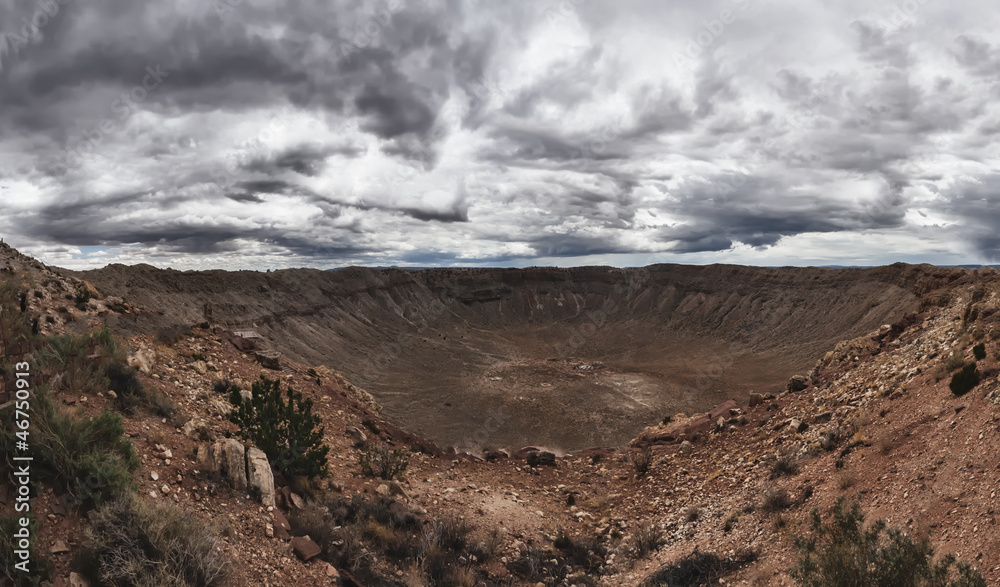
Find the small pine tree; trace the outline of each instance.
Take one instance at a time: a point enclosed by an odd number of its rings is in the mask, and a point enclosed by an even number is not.
[[[311,477],[327,475],[326,458],[330,448],[322,442],[324,430],[320,416],[312,414],[313,402],[293,390],[291,386],[286,386],[287,403],[283,398],[280,388],[280,380],[271,380],[263,376],[252,385],[251,398],[243,398],[238,388],[232,387],[229,400],[235,408],[229,415],[229,420],[240,426],[240,436],[260,448],[277,469],[288,474],[301,474]]]
[[[963,395],[980,383],[980,374],[977,368],[977,364],[974,362],[966,365],[958,372],[953,375],[949,386],[952,392],[957,396]]]

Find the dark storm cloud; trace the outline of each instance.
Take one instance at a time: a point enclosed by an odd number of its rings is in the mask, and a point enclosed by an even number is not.
[[[993,14],[968,0],[951,7],[926,2],[906,14],[878,5],[787,5],[713,0],[665,5],[649,0],[547,4],[389,0],[370,1],[247,0],[217,14],[216,4],[70,0],[33,32],[19,29],[40,10],[33,0],[0,0],[0,195],[18,203],[0,222],[0,230],[36,246],[140,243],[151,251],[234,258],[257,253],[378,263],[499,262],[664,254],[671,259],[748,247],[760,254],[829,236],[879,232],[907,253],[914,237],[928,239],[926,249],[996,257],[996,129],[1000,128],[1000,43]],[[738,11],[736,20],[722,22],[726,9]]]

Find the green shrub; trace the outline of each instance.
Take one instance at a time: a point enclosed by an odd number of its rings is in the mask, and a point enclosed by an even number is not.
[[[360,457],[360,464],[363,474],[388,480],[401,476],[407,468],[409,463],[406,449],[391,449],[387,446],[381,445],[367,448]]]
[[[629,454],[629,459],[638,477],[643,477],[648,473],[652,466],[654,458],[652,449],[649,447],[644,447],[641,451],[635,452]]]
[[[116,393],[115,404],[124,412],[131,413],[135,406],[147,400],[146,392],[138,377],[138,371],[133,367],[129,366],[122,362],[114,361],[105,366],[105,375],[108,380],[108,387]]]
[[[847,507],[844,498],[839,498],[832,511],[832,519],[824,523],[818,510],[812,510],[811,535],[795,537],[795,543],[800,552],[800,558],[792,574],[798,585],[806,587],[850,587],[857,586],[888,587],[986,587],[986,582],[978,571],[963,563],[955,565],[955,557],[948,555],[935,564],[933,549],[927,541],[916,542],[896,528],[888,528],[881,519],[865,527],[865,517],[856,501]]]
[[[42,472],[50,476],[60,485],[64,486],[80,505],[88,507],[115,496],[129,489],[133,482],[133,473],[140,465],[132,444],[124,435],[124,424],[120,415],[106,410],[94,416],[83,417],[55,404],[43,389],[36,389],[32,409],[32,447],[35,452],[35,462]]]
[[[240,426],[240,436],[260,448],[277,469],[287,474],[302,474],[310,477],[327,475],[326,457],[330,449],[322,442],[324,430],[319,416],[312,413],[313,402],[287,386],[286,390],[287,402],[283,399],[280,387],[280,380],[271,380],[263,376],[253,384],[250,398],[244,399],[237,388],[232,388],[229,399],[235,409],[229,414],[229,420]]]
[[[171,505],[145,502],[132,494],[108,503],[91,513],[86,545],[90,575],[102,584],[137,586],[210,587],[223,584],[229,571],[229,565],[222,555],[217,534],[190,513],[186,513]]]
[[[14,566],[23,562],[21,558],[15,554],[15,550],[21,550],[19,540],[14,536],[22,527],[19,522],[22,513],[0,515],[0,584],[7,585],[21,586],[38,585],[49,577],[50,571],[47,561],[38,557],[37,544],[39,525],[33,514],[24,515],[30,520],[27,527],[29,536],[29,557],[27,561],[27,573]]]
[[[987,354],[985,347],[985,343],[979,343],[973,347],[973,353],[976,360],[984,360]]]
[[[980,374],[977,368],[977,364],[974,362],[966,365],[958,372],[954,374],[949,385],[950,390],[957,396],[962,396],[980,383]]]

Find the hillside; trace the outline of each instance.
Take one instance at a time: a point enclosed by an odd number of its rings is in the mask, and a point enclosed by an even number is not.
[[[993,457],[1000,449],[1000,275],[992,269],[969,270],[900,265],[866,270],[769,269],[662,266],[615,292],[616,283],[642,270],[537,270],[547,281],[511,270],[406,272],[351,270],[347,273],[191,274],[111,267],[117,286],[100,272],[70,276],[3,248],[0,278],[25,296],[4,302],[3,333],[25,332],[37,318],[34,385],[50,384],[53,402],[82,421],[106,411],[123,414],[124,438],[136,449],[135,492],[145,504],[175,504],[190,513],[189,535],[216,532],[207,544],[227,564],[229,585],[530,585],[656,586],[670,571],[704,569],[703,580],[731,585],[795,585],[789,573],[799,559],[793,538],[807,531],[810,510],[828,511],[838,497],[858,499],[864,511],[978,568],[990,585],[1000,582],[1000,534],[994,502],[1000,471]],[[455,295],[429,321],[426,332],[440,334],[436,354],[416,343],[380,368],[387,372],[461,348],[485,362],[491,348],[535,366],[557,357],[540,382],[487,364],[476,376],[556,386],[554,372],[593,378],[647,372],[672,377],[666,351],[707,375],[724,393],[693,398],[699,408],[654,411],[619,445],[555,455],[537,450],[485,451],[485,458],[442,450],[381,405],[392,391],[359,384],[363,354],[345,340],[374,352],[394,324],[420,329],[413,316],[392,311],[440,294],[438,277],[451,275]],[[325,428],[330,476],[311,480],[272,473],[273,506],[247,473],[238,483],[210,451],[239,437],[220,380],[246,388],[261,375],[280,378],[312,400]],[[82,585],[96,577],[84,532],[92,507],[78,502],[58,475],[41,477],[33,508],[40,520],[37,550],[48,563],[53,585]],[[88,380],[73,374],[109,357],[99,346],[55,366],[46,350],[60,333],[90,331],[115,324],[146,400],[126,412],[110,391],[81,392]],[[317,316],[338,316],[343,358],[311,360],[281,345],[305,299],[326,288]],[[254,320],[286,305],[284,318],[257,321],[266,343],[286,353],[277,365],[264,366],[219,324]],[[409,466],[393,481],[366,475],[363,461],[382,446],[398,450]],[[598,307],[611,317],[563,359],[551,346]],[[510,422],[486,400],[478,400],[477,443],[492,445]],[[962,396],[948,389],[953,373],[975,361],[981,381]],[[748,364],[771,379],[727,403]],[[14,478],[0,483],[2,513],[13,511]],[[218,315],[224,299],[246,304],[245,314]],[[443,357],[418,374],[430,390],[432,369],[460,359]],[[604,413],[590,398],[574,398],[574,410]],[[445,327],[465,333],[469,346],[444,338]],[[198,299],[211,298],[213,323],[206,324]],[[638,469],[644,455],[650,458],[648,473]],[[742,354],[721,354],[735,342]],[[391,278],[413,284],[388,288]]]
[[[665,414],[705,410],[729,398],[745,402],[750,391],[779,391],[790,375],[807,370],[839,341],[860,335],[917,309],[921,295],[965,274],[965,270],[899,265],[870,269],[839,269],[658,265],[640,269],[578,268],[404,270],[351,268],[337,271],[291,270],[272,272],[183,272],[117,265],[72,275],[93,283],[106,295],[125,298],[143,310],[138,314],[108,317],[113,328],[126,334],[149,333],[176,324],[257,325],[266,342],[292,360],[329,366],[376,395],[388,418],[440,443],[468,450],[536,444],[571,451],[593,446],[620,446]],[[508,424],[491,434],[488,448],[468,442],[483,423],[483,404],[509,417]]]

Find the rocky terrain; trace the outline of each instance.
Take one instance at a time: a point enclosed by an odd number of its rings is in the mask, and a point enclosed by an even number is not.
[[[168,397],[178,410],[169,418],[142,410],[126,416],[126,434],[140,456],[137,494],[149,501],[175,503],[221,531],[219,547],[232,565],[232,585],[655,585],[654,575],[710,554],[722,561],[716,585],[794,585],[795,536],[805,531],[811,509],[826,511],[840,497],[858,498],[865,511],[979,568],[990,585],[1000,581],[1000,539],[994,495],[1000,478],[1000,275],[997,271],[899,265],[865,270],[657,266],[639,270],[589,269],[278,272],[267,274],[184,273],[118,266],[81,275],[55,271],[5,248],[0,270],[25,293],[25,312],[44,336],[114,325],[144,386]],[[325,427],[330,476],[310,483],[271,475],[240,466],[225,466],[230,450],[245,450],[225,416],[231,408],[215,383],[223,379],[247,385],[262,375],[279,377],[313,400]],[[39,549],[51,562],[53,585],[85,584],[78,564],[87,519],[50,486],[36,500],[41,522]],[[411,531],[414,543],[455,517],[467,522],[471,548],[458,554],[446,579],[428,579],[427,558],[402,558],[389,543]],[[351,536],[340,526],[327,545],[317,524],[340,501],[381,499],[396,516],[413,516],[418,526],[391,531],[373,519],[365,525],[361,550],[345,558]],[[363,455],[382,445],[402,450],[410,465],[395,482],[364,474]],[[972,360],[976,344],[983,344],[979,384],[962,396],[948,389],[952,374]],[[64,390],[58,401],[86,415],[111,405],[109,394],[82,397]],[[265,345],[282,356],[251,348],[232,328],[255,323]],[[519,448],[529,437],[564,451]],[[449,425],[451,407],[474,424]],[[9,512],[11,484],[1,486],[0,503]],[[469,436],[477,454],[455,453]],[[604,425],[597,436],[571,430]],[[408,418],[406,406],[424,406]]]
[[[918,308],[920,295],[960,277],[962,271],[901,265],[871,269],[757,268],[718,265],[706,267],[661,265],[638,269],[580,268],[398,270],[353,268],[336,271],[290,270],[271,272],[185,272],[113,265],[101,270],[67,275],[93,283],[104,295],[126,299],[144,311],[107,317],[113,328],[127,334],[150,333],[177,324],[209,323],[233,327],[254,325],[264,339],[291,360],[332,368],[377,397],[389,419],[443,445],[472,451],[539,444],[562,450],[623,445],[646,425],[669,413],[703,411],[731,397],[745,403],[751,391],[772,392],[781,389],[790,375],[808,369],[838,341],[861,335]],[[483,405],[502,415],[507,423],[475,439],[486,423]]]

